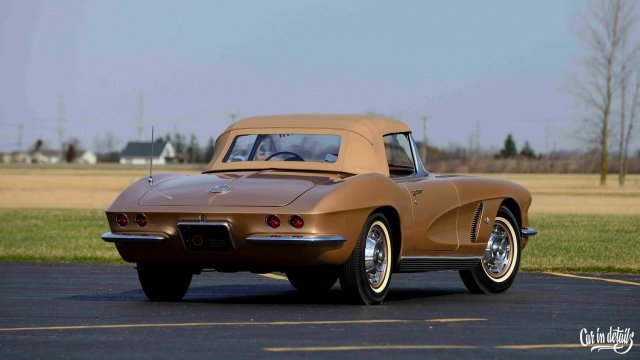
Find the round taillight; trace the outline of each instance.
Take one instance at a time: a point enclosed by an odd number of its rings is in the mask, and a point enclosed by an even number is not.
[[[146,226],[148,222],[146,216],[143,214],[137,214],[135,218],[135,220],[136,224],[140,227],[144,227]]]
[[[297,229],[301,229],[304,225],[304,221],[301,217],[297,215],[294,215],[289,218],[289,223],[293,228]]]
[[[121,213],[116,216],[116,221],[119,227],[126,227],[128,224],[128,219],[126,215]]]
[[[268,215],[266,219],[266,224],[270,227],[274,229],[279,227],[280,225],[280,219],[275,215]]]

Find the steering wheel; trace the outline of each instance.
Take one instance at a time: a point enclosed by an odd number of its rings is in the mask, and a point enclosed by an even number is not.
[[[305,161],[301,156],[295,153],[288,151],[281,151],[272,154],[265,159],[264,161],[268,161],[271,159],[276,156],[283,155],[292,155],[292,157],[286,159],[285,161]]]

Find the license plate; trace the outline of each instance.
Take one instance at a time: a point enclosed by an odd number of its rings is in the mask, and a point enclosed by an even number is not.
[[[178,227],[182,240],[188,250],[195,252],[229,252],[234,250],[233,244],[231,238],[231,234],[228,225],[219,223],[188,224],[180,223]]]

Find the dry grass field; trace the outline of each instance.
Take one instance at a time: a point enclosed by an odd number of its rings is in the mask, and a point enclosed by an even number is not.
[[[143,167],[124,167],[120,168],[106,167],[59,168],[51,167],[21,167],[19,168],[0,168],[0,208],[38,208],[45,209],[52,208],[105,209],[122,189],[141,177],[148,176],[148,169]],[[191,167],[181,169],[177,168],[157,169],[161,171],[191,173],[198,173]]]
[[[123,188],[137,179],[147,176],[147,169],[142,167],[110,167],[57,168],[53,167],[0,167],[0,217],[15,220],[0,226],[0,261],[94,261],[119,262],[119,257],[112,245],[102,242],[98,236],[108,228],[102,211]],[[530,212],[530,224],[540,231],[523,253],[523,270],[591,271],[598,272],[627,272],[640,273],[640,175],[630,175],[624,188],[617,187],[617,176],[611,175],[607,187],[598,186],[598,175],[504,174],[491,174],[486,176],[504,178],[520,183],[531,191],[534,199]],[[200,169],[193,167],[157,168],[157,172],[198,173]]]
[[[104,209],[124,187],[136,180],[149,174],[145,167],[101,168],[86,167],[73,169],[48,167],[44,168],[34,167],[32,168],[0,168],[0,208],[59,208]],[[598,186],[598,175],[530,174],[488,174],[484,176],[508,179],[521,184],[531,191],[534,199],[530,210],[531,214],[615,214],[640,215],[640,175],[628,175],[626,187],[620,188],[617,184],[617,176],[611,174],[607,187]],[[200,172],[192,167],[184,168],[167,168],[157,167],[157,171],[180,172],[194,174]]]
[[[627,176],[624,187],[618,187],[618,175],[609,175],[607,186],[599,186],[599,175],[569,174],[488,174],[487,176],[502,178],[514,181],[524,186],[532,192],[533,202],[530,210],[530,214],[599,214],[603,215],[614,214],[640,215],[640,175],[634,174]]]

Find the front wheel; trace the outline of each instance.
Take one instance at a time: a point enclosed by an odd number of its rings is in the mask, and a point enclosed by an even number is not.
[[[367,217],[360,236],[348,261],[342,266],[339,277],[341,286],[350,301],[359,304],[377,304],[382,302],[388,291],[392,268],[391,234],[389,225],[385,216],[379,212]]]
[[[189,269],[168,265],[159,265],[139,264],[137,268],[139,280],[142,288],[149,300],[154,301],[166,302],[171,301],[178,301],[182,299],[186,293],[191,282],[193,273]]]
[[[482,260],[473,270],[460,270],[460,276],[466,287],[473,293],[500,293],[506,291],[512,284],[515,279],[519,268],[521,248],[520,231],[518,224],[513,215],[507,207],[501,206],[495,219],[493,228],[490,234]]]

